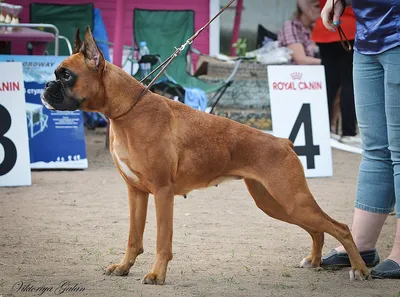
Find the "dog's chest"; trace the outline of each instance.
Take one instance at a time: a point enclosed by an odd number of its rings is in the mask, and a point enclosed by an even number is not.
[[[136,183],[140,181],[138,177],[134,172],[134,165],[130,159],[129,158],[127,151],[121,145],[115,144],[113,147],[112,153],[114,160],[116,164],[120,170],[121,174],[123,174],[125,178],[129,180],[131,182]]]

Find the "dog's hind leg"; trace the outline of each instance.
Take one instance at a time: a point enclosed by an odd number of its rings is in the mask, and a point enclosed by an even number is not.
[[[112,264],[106,268],[106,274],[110,274],[113,273],[120,276],[128,274],[130,269],[133,265],[138,255],[143,253],[143,235],[145,227],[146,218],[147,214],[148,198],[149,194],[138,190],[133,187],[127,183],[128,191],[128,195],[130,215],[130,221],[128,241],[126,252],[124,258],[120,264]]]
[[[316,267],[320,266],[322,253],[322,249],[324,241],[324,232],[318,232],[315,230],[294,222],[292,218],[288,215],[284,208],[280,205],[260,182],[252,179],[245,179],[246,185],[256,204],[263,212],[272,217],[279,220],[292,224],[297,224],[308,232],[311,236],[313,241],[311,253],[301,262],[300,266],[308,268],[312,267]]]
[[[294,151],[288,150],[281,155],[277,155],[268,167],[260,166],[256,169],[255,179],[259,180],[277,202],[283,207],[293,223],[305,228],[312,230],[316,233],[320,233],[325,232],[336,238],[345,248],[349,256],[352,268],[350,275],[351,279],[362,279],[369,276],[369,272],[356,247],[349,229],[347,225],[337,222],[322,211],[309,190],[304,174],[304,170],[300,161]]]

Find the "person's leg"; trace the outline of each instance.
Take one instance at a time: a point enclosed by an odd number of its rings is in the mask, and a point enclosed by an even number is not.
[[[397,215],[397,226],[395,238],[393,247],[391,252],[389,256],[388,255],[388,259],[391,259],[395,261],[400,264],[400,219],[398,215],[400,210],[400,207],[396,205],[397,211],[396,209]]]
[[[371,274],[372,278],[383,278],[400,279],[400,257],[399,253],[400,241],[400,219],[397,219],[397,230],[394,245],[391,254],[384,261],[377,265],[371,270]]]
[[[335,97],[332,108],[332,114],[330,126],[331,127],[330,129],[333,133],[337,134],[341,133],[339,131],[339,124],[341,116],[340,107],[340,99],[341,89],[340,87]]]
[[[318,43],[319,48],[320,50],[321,62],[325,69],[326,84],[327,90],[328,105],[329,117],[331,123],[333,111],[333,103],[337,94],[340,84],[340,68],[338,63],[335,43]],[[337,131],[330,131],[335,133]]]
[[[391,153],[391,157],[393,166],[394,178],[394,186],[396,199],[397,228],[394,246],[391,253],[388,258],[395,261],[400,265],[400,211],[399,213],[400,205],[400,103],[399,99],[400,89],[400,47],[396,47],[380,55],[380,60],[385,70],[385,91],[386,111],[389,149]]]
[[[380,233],[383,225],[387,217],[387,214],[376,213],[368,211],[363,210],[356,207],[354,211],[352,226],[351,227],[353,238],[359,251],[364,252],[374,250]],[[338,246],[335,250],[340,253],[346,252],[343,246]]]
[[[381,263],[372,269],[371,274],[373,278],[400,278],[400,192],[400,104],[399,100],[400,86],[400,47],[396,47],[379,55],[379,59],[383,66],[385,71],[385,98],[387,125],[389,149],[390,150],[393,169],[394,189],[396,199],[397,229],[393,247],[389,256]]]
[[[357,117],[364,149],[359,171],[355,207],[365,212],[355,212],[355,220],[358,220],[357,216],[366,216],[366,212],[370,212],[370,219],[365,222],[366,224],[375,225],[376,228],[371,228],[369,233],[371,249],[375,244],[387,215],[393,208],[395,199],[393,173],[393,169],[389,147],[386,115],[385,106],[385,78],[384,69],[377,56],[373,56],[363,55],[356,52],[354,56],[354,81],[355,101]],[[363,229],[357,224],[353,231],[356,237],[362,238],[360,231],[369,229]],[[366,243],[363,249],[368,248],[368,243]]]
[[[340,107],[342,118],[342,136],[354,136],[357,134],[356,123],[356,117],[354,97],[353,78],[353,57],[354,51],[348,52],[342,48],[338,51],[340,54],[340,76],[341,94]],[[342,46],[339,43],[338,46]]]
[[[352,228],[352,233],[355,242],[360,252],[369,250],[374,248],[387,215],[393,208],[395,195],[394,190],[393,170],[390,152],[388,146],[387,125],[385,107],[384,70],[376,56],[363,55],[355,51],[354,58],[354,85],[356,109],[359,126],[364,149],[359,171],[355,209]],[[343,247],[339,247],[335,250],[340,253],[344,251]]]

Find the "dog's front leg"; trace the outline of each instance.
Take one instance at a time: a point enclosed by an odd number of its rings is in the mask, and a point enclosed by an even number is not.
[[[139,254],[143,253],[143,235],[145,227],[146,217],[147,213],[148,199],[149,194],[138,190],[131,186],[132,185],[127,184],[128,188],[128,195],[130,214],[130,223],[128,241],[126,252],[124,258],[120,264],[113,264],[107,267],[106,274],[110,274],[113,273],[120,276],[128,274],[131,267],[135,262],[136,259]]]
[[[174,193],[172,188],[165,187],[154,192],[157,222],[157,232],[156,255],[156,260],[151,271],[144,277],[143,282],[145,284],[164,284],[168,262],[173,258],[172,249],[173,221],[173,215]]]

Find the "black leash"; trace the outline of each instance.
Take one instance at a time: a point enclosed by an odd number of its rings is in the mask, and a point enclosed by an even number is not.
[[[347,51],[351,51],[352,49],[351,43],[350,43],[340,25],[339,23],[339,25],[335,27],[337,28],[340,39],[341,44],[343,48]],[[333,21],[334,10],[335,4],[335,0],[332,0],[332,5],[331,18]],[[342,16],[346,8],[346,4],[345,0],[340,0],[344,9],[343,8]]]
[[[143,84],[144,81],[159,69],[162,67],[161,71],[157,74],[141,93],[138,98],[136,102],[129,108],[129,110],[118,116],[114,118],[114,120],[119,118],[125,115],[130,112],[147,92],[154,83],[179,54],[184,50],[187,45],[191,45],[201,32],[207,28],[211,23],[231,5],[235,0],[232,0],[224,7],[205,25],[201,28],[191,37],[183,44],[179,48],[175,48],[175,52],[163,62],[139,82]]]

